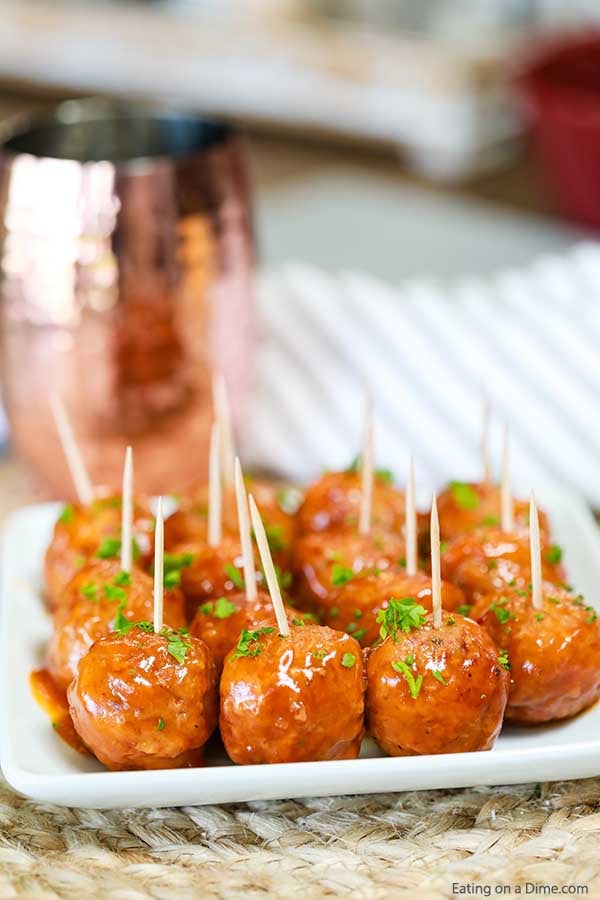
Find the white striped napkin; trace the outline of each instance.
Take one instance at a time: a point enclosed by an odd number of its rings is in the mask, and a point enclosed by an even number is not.
[[[429,489],[450,478],[477,479],[482,472],[479,451],[483,384],[488,392],[495,416],[492,437],[493,458],[499,468],[502,423],[507,420],[511,428],[512,466],[516,484],[526,489],[550,482],[582,493],[595,506],[600,508],[600,244],[585,243],[565,255],[543,257],[524,270],[505,270],[491,278],[465,279],[450,287],[422,279],[393,287],[359,271],[333,276],[305,264],[293,263],[261,276],[258,294],[263,330],[254,408],[246,423],[244,448],[247,464],[271,468],[301,480],[313,477],[323,468],[345,467],[358,450],[365,380],[372,384],[377,416],[377,460],[404,479],[410,453],[414,454],[421,486]]]

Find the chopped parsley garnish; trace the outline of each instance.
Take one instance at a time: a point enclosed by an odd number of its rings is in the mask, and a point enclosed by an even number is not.
[[[249,631],[245,629],[242,630],[233,658],[247,656],[256,657],[262,652],[262,648],[258,642],[261,635],[273,633],[276,630],[272,627],[264,627],[253,631]],[[255,646],[250,645],[255,644]]]
[[[72,505],[66,505],[63,509],[58,519],[59,523],[68,524],[73,520],[74,516],[74,509]]]
[[[337,617],[339,614],[339,608],[337,607],[333,607],[330,611],[329,616],[332,618]]]
[[[516,616],[502,604],[502,600],[506,604],[506,598],[501,598],[498,603],[494,603],[489,607],[489,611],[495,613],[499,623],[504,624],[513,619],[516,619]]]
[[[225,567],[225,573],[229,578],[235,587],[239,590],[245,590],[245,584],[244,579],[239,569],[232,563],[228,563]]]
[[[166,724],[163,718],[159,718],[156,726],[158,731],[161,731],[165,729]]]
[[[163,629],[160,634],[166,633],[167,641],[167,649],[170,655],[174,657],[179,664],[183,663],[188,650],[192,645],[184,639],[187,635],[187,629],[183,629],[179,631]]]
[[[269,547],[272,553],[276,553],[284,550],[287,546],[283,536],[283,527],[280,525],[271,525],[265,524],[265,531]]]
[[[98,600],[98,587],[97,582],[91,581],[86,584],[80,589],[80,593],[85,597],[90,600]]]
[[[358,609],[355,609],[354,613],[354,617],[355,619],[359,619],[362,618],[363,613],[362,610]]]
[[[439,670],[431,670],[431,673],[434,678],[439,681],[442,685],[447,686],[448,683],[446,681]]]
[[[593,606],[586,606],[584,610],[590,614],[588,618],[588,624],[590,624],[594,623],[597,619],[597,614]]]
[[[291,572],[287,570],[282,570],[279,566],[275,564],[274,567],[277,580],[281,590],[285,591],[289,589],[292,583],[293,576]]]
[[[356,630],[353,635],[354,638],[358,641],[362,640],[366,634],[366,630],[365,628],[361,628],[361,629]]]
[[[398,559],[398,565],[402,568],[406,568],[407,562],[406,558],[404,557]]]
[[[181,571],[181,569],[190,567],[194,560],[194,554],[189,552],[185,552],[177,554],[166,552],[164,554],[163,566],[165,574],[172,571]]]
[[[544,617],[543,613],[539,612],[538,611],[535,615],[535,619],[538,621],[542,621],[544,618]]]
[[[164,588],[171,589],[179,586],[181,582],[181,570],[174,570],[172,571],[164,573],[163,582]]]
[[[456,621],[454,617],[453,616],[449,616],[446,621],[446,624],[450,626],[454,626],[456,623]]]
[[[214,614],[217,619],[225,619],[236,613],[238,609],[237,605],[225,597],[220,597],[215,601],[214,608]]]
[[[419,674],[416,680],[409,667],[412,663],[412,659],[410,656],[411,662],[399,660],[392,662],[392,667],[401,674],[403,674],[407,682],[410,694],[413,699],[417,699],[420,692],[423,680],[423,676]]]
[[[353,570],[338,563],[334,563],[331,572],[331,582],[333,586],[342,586],[348,583],[355,576]]]
[[[122,570],[115,576],[114,580],[114,584],[118,586],[129,586],[131,583],[131,575],[129,572]]]
[[[559,605],[560,603],[560,599],[555,597],[550,597],[550,596],[546,598],[548,602],[555,605]]]
[[[440,553],[443,554],[445,553],[448,547],[448,541],[440,541]]]
[[[114,585],[108,584],[104,584],[103,590],[105,598],[112,601],[123,601],[127,599],[127,595],[124,589],[120,587]]]
[[[426,610],[411,597],[399,599],[391,597],[387,607],[378,611],[376,620],[380,626],[380,634],[383,639],[390,634],[396,643],[398,631],[406,633],[424,624],[426,620]]]
[[[456,608],[456,612],[460,615],[468,617],[471,611],[471,605],[466,604],[462,604]]]
[[[551,564],[558,564],[562,561],[563,553],[562,548],[558,545],[552,545],[546,552],[545,557],[547,562]]]
[[[325,651],[312,651],[311,655],[317,659],[322,659],[327,655]]]
[[[307,612],[294,617],[292,620],[292,624],[298,627],[301,627],[305,625],[309,622],[316,622],[317,618],[315,614]]]
[[[458,506],[464,509],[475,509],[479,504],[479,496],[473,487],[466,483],[458,481],[451,481],[449,486],[453,499]]]
[[[343,667],[348,668],[353,667],[356,661],[356,656],[352,653],[345,653],[342,657],[341,663]]]
[[[120,538],[104,538],[99,545],[96,556],[101,559],[106,559],[116,557],[120,551],[121,543]]]
[[[584,599],[583,595],[579,594],[572,601],[573,604],[577,606],[583,606],[584,604]]]
[[[491,559],[487,560],[487,566],[488,570],[492,570],[497,568],[497,561],[494,559]]]
[[[127,634],[135,625],[123,614],[126,607],[126,602],[121,602],[118,609],[113,625],[113,630],[123,636]]]
[[[374,470],[375,477],[382,483],[390,485],[394,483],[394,476],[392,471],[387,468],[379,468]],[[357,474],[360,471],[362,463],[361,455],[359,453],[352,461],[350,465],[346,470],[347,473]]]
[[[481,527],[491,527],[500,525],[500,520],[498,516],[488,516],[483,518],[481,522]]]
[[[498,664],[506,670],[510,670],[510,664],[508,656],[508,652],[505,650],[501,650],[498,656],[497,660]]]

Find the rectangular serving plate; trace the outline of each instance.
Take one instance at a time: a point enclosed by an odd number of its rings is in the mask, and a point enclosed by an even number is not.
[[[52,624],[41,598],[42,560],[59,508],[55,503],[23,508],[11,517],[5,531],[2,556],[2,604],[0,656],[0,761],[5,777],[14,789],[36,800],[65,806],[105,808],[182,806],[257,800],[489,785],[587,777],[600,774],[600,704],[566,723],[532,728],[505,727],[492,752],[397,758],[384,757],[370,741],[365,741],[359,760],[299,763],[240,767],[231,764],[216,741],[210,744],[205,768],[107,773],[100,764],[71,750],[55,735],[48,720],[31,696],[28,681],[30,671],[41,665]],[[549,511],[553,533],[564,549],[570,580],[596,606],[600,580],[600,542],[596,524],[583,502],[569,495],[545,493],[541,498],[543,507]]]

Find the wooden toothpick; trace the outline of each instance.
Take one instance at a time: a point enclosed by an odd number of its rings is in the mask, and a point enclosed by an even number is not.
[[[406,552],[406,571],[407,575],[412,576],[417,573],[417,530],[415,496],[415,487],[413,459],[411,455],[409,463],[407,486],[405,502],[405,530]]]
[[[541,549],[538,510],[534,494],[532,491],[530,499],[529,521],[530,539],[530,557],[531,573],[532,595],[532,604],[535,609],[540,610],[543,604],[542,599],[542,568]]]
[[[489,434],[490,426],[491,406],[488,394],[484,386],[482,389],[482,421],[481,444],[481,452],[483,483],[488,486],[491,481],[491,470],[489,450]]]
[[[254,531],[265,576],[279,631],[283,635],[290,635],[290,629],[286,614],[282,597],[264,527],[261,516],[253,496],[250,493],[249,500],[250,512]]]
[[[122,511],[121,534],[121,569],[125,572],[131,572],[132,564],[132,534],[133,512],[133,468],[132,447],[128,446],[125,453],[122,487]]]
[[[219,374],[213,378],[213,401],[215,409],[215,416],[220,426],[220,450],[222,471],[224,480],[227,487],[232,487],[234,483],[235,448],[231,415],[231,409],[225,380],[223,375]]]
[[[153,597],[154,602],[153,617],[154,632],[159,633],[163,627],[163,607],[164,585],[164,529],[162,505],[162,497],[159,497],[157,506],[155,532],[154,565],[154,574]]]
[[[240,538],[242,548],[243,564],[246,598],[248,602],[253,602],[257,596],[257,592],[254,561],[254,555],[249,518],[248,511],[248,503],[241,465],[238,457],[235,458],[235,488]]]
[[[51,393],[49,397],[50,407],[58,434],[79,502],[83,505],[89,505],[93,500],[94,494],[92,484],[63,402],[58,395]]]
[[[222,536],[222,499],[220,453],[220,428],[218,422],[214,422],[211,431],[209,458],[209,483],[208,514],[208,545],[214,548],[220,544]]]
[[[437,500],[434,493],[432,501],[430,531],[431,553],[432,606],[433,614],[433,624],[436,629],[442,626],[441,578],[440,543],[440,536],[438,512],[437,507]]]
[[[514,505],[510,481],[509,452],[509,431],[508,426],[506,423],[504,427],[503,451],[501,489],[501,529],[505,532],[512,532],[514,529]]]
[[[371,392],[367,390],[365,422],[361,463],[361,494],[359,512],[358,532],[362,535],[369,535],[371,528],[373,492],[374,464],[373,457],[374,426],[373,421],[373,410]]]

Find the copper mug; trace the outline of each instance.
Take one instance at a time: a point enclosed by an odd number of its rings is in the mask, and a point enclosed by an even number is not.
[[[72,497],[73,490],[47,401],[52,390],[63,397],[94,484],[118,485],[126,443],[134,445],[137,489],[155,494],[182,489],[203,479],[211,415],[211,380],[216,370],[226,377],[235,421],[242,415],[251,379],[254,336],[252,293],[254,254],[249,192],[237,139],[230,127],[169,109],[99,100],[62,103],[50,117],[9,123],[0,136],[2,242],[0,247],[1,287],[1,379],[13,447],[50,496]]]

